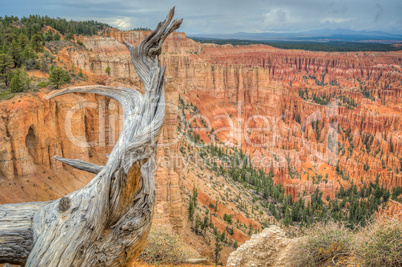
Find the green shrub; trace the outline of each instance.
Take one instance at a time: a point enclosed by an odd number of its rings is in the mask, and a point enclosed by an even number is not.
[[[42,82],[37,83],[36,86],[39,87],[43,88],[48,86],[49,83],[47,82],[42,81]]]
[[[402,266],[402,222],[397,220],[383,217],[378,219],[377,221],[367,227],[357,234],[355,238],[356,248],[355,255],[362,259],[364,266],[387,266],[391,267]]]
[[[79,45],[83,47],[85,47],[84,43],[82,41],[78,40],[77,43]]]
[[[17,94],[13,93],[7,91],[5,92],[0,92],[0,101],[3,100],[8,100],[12,98]]]

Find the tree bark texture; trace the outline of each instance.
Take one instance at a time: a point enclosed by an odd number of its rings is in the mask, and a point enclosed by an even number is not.
[[[135,68],[144,85],[145,91],[144,95],[133,89],[120,87],[92,86],[70,88],[50,94],[47,98],[52,98],[71,93],[93,93],[107,96],[119,102],[122,106],[124,126],[120,136],[108,159],[106,166],[89,163],[76,159],[54,158],[73,167],[96,174],[95,178],[83,188],[54,201],[0,205],[0,261],[35,267],[42,266],[127,266],[144,248],[150,230],[155,198],[154,172],[157,141],[163,125],[165,113],[164,76],[165,68],[159,66],[158,56],[161,52],[161,46],[169,34],[180,27],[182,20],[172,20],[174,15],[174,7],[162,23],[136,47],[124,41],[129,51]]]

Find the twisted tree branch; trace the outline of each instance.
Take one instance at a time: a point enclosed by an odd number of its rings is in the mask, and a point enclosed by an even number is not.
[[[173,8],[163,22],[159,23],[156,29],[137,48],[125,42],[130,52],[133,64],[145,87],[144,97],[136,90],[121,87],[89,86],[67,89],[51,94],[46,98],[52,98],[71,93],[94,93],[110,97],[119,102],[123,108],[124,124],[122,132],[108,159],[106,167],[82,161],[55,157],[59,161],[79,169],[97,174],[93,180],[83,188],[52,202],[13,204],[0,206],[0,262],[18,263],[28,266],[127,266],[133,258],[138,256],[144,247],[151,225],[155,196],[155,184],[154,179],[156,148],[157,142],[163,123],[165,114],[164,75],[164,67],[159,67],[158,56],[161,52],[162,44],[169,34],[180,26],[182,20],[171,22],[175,13]]]

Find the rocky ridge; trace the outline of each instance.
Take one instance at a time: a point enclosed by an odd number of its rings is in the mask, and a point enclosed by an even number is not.
[[[250,240],[247,241],[235,251],[231,253],[227,261],[227,266],[246,267],[261,267],[270,266],[274,267],[278,266],[295,266],[295,260],[297,255],[294,255],[293,247],[301,240],[295,239],[288,239],[286,236],[284,231],[278,226],[273,225],[264,229],[260,234],[252,236]]]

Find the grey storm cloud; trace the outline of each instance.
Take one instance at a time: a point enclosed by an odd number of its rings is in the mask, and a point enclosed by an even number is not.
[[[0,0],[0,16],[15,15],[20,17],[32,14],[47,15],[51,17],[61,17],[76,20],[97,20],[124,29],[130,29],[136,27],[147,27],[154,28],[172,6],[176,6],[176,17],[184,18],[184,22],[181,28],[184,32],[193,34],[202,33],[268,32],[266,31],[275,31],[292,32],[326,28],[342,28],[354,30],[378,30],[402,34],[402,23],[401,19],[402,9],[401,0],[334,0],[330,1],[320,0],[207,0],[200,1],[180,0],[173,1],[165,0],[72,0],[66,1],[52,0],[28,0],[24,1],[18,0],[11,1],[7,0]]]
[[[380,18],[382,16],[383,10],[382,6],[378,3],[377,2],[376,7],[377,10],[374,21],[377,22]]]

